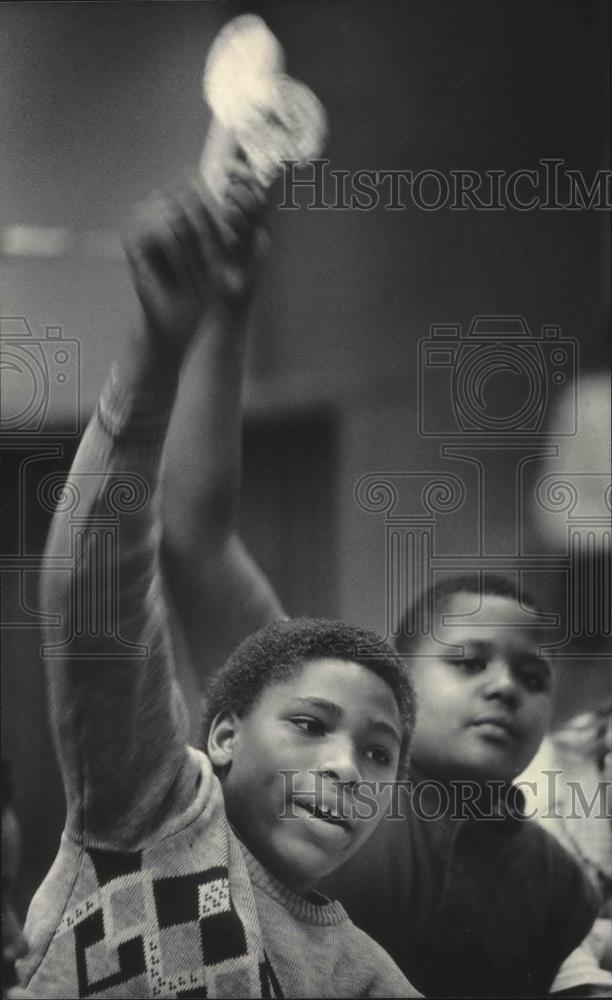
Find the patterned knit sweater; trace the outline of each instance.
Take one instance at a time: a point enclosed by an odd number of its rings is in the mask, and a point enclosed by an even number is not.
[[[67,797],[67,818],[58,856],[32,902],[25,927],[32,949],[19,970],[33,996],[133,998],[419,996],[381,947],[351,923],[341,905],[316,894],[307,901],[276,881],[241,844],[227,822],[222,790],[206,755],[187,745],[187,714],[174,673],[165,605],[158,566],[159,532],[155,503],[160,456],[172,401],[132,395],[114,373],[86,432],[64,491],[59,495],[48,546],[44,595],[47,610],[57,615],[58,626],[48,630],[46,648],[52,721]]]

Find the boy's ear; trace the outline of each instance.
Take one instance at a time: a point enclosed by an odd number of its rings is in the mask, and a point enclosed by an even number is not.
[[[207,755],[215,768],[224,768],[231,764],[234,755],[237,737],[240,729],[240,720],[234,712],[222,711],[214,718],[210,728],[207,743]]]

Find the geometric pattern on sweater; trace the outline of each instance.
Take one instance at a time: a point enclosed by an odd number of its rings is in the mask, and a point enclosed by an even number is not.
[[[143,865],[143,852],[118,852],[89,847],[88,852],[99,888],[63,917],[57,933],[73,935],[79,997],[124,997],[123,989],[130,983],[130,993],[159,997],[198,998],[251,995],[248,969],[252,965],[243,924],[232,903],[227,867],[219,865],[190,874],[156,878]],[[262,997],[271,1000],[284,996],[266,952],[259,964],[259,985]]]

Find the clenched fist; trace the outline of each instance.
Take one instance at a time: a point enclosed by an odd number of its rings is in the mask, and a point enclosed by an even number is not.
[[[264,239],[261,218],[266,196],[246,162],[235,153],[225,165],[227,179],[222,202],[217,201],[200,177],[186,180],[171,189],[154,194],[139,207],[130,231],[124,243],[136,290],[142,306],[148,331],[158,346],[167,354],[180,354],[188,345],[211,307],[224,303],[230,307],[238,307],[246,301],[252,288],[254,267]]]

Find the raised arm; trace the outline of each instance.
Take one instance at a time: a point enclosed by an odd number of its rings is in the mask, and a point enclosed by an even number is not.
[[[114,367],[96,412],[84,436],[53,521],[47,549],[42,593],[45,608],[58,614],[61,627],[48,631],[46,650],[53,724],[67,797],[67,830],[74,836],[99,843],[128,846],[164,823],[170,813],[184,809],[195,792],[198,771],[187,749],[186,714],[173,669],[158,563],[160,530],[157,512],[157,489],[161,454],[183,358],[206,313],[215,249],[220,260],[225,246],[197,187],[189,186],[148,203],[126,247],[144,315],[127,343],[124,357]]]
[[[162,493],[163,537],[163,565],[168,588],[189,647],[192,664],[200,680],[221,664],[244,637],[284,613],[279,600],[236,534],[241,462],[241,409],[243,377],[254,276],[261,244],[257,227],[262,196],[246,165],[238,161],[225,168],[233,178],[232,221],[236,225],[236,214],[244,220],[246,238],[243,253],[234,261],[233,281],[220,280],[215,289],[214,307],[207,316],[206,326],[194,344],[183,372],[169,436]]]

